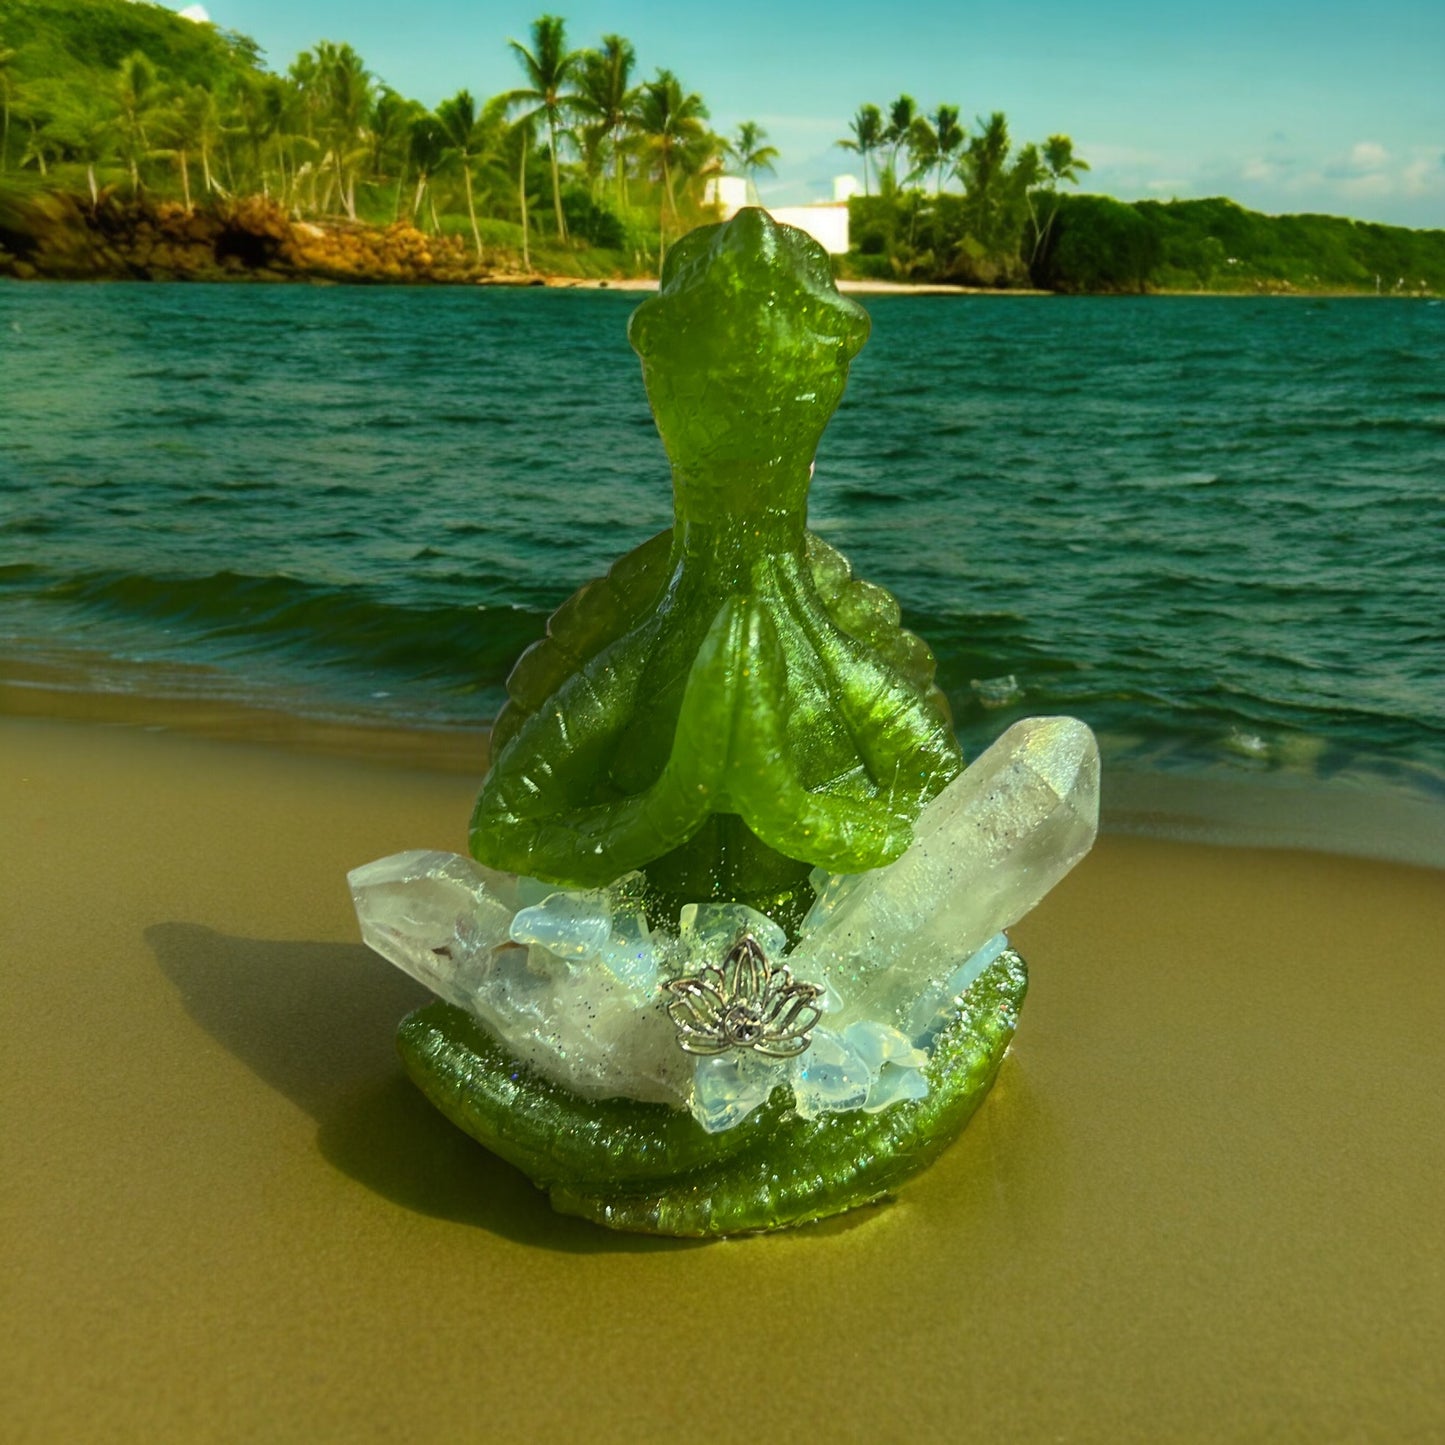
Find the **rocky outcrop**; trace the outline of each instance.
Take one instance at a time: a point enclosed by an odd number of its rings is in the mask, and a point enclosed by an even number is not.
[[[405,284],[525,284],[534,279],[478,258],[461,237],[428,236],[405,222],[382,227],[343,221],[313,222],[294,220],[268,198],[252,197],[191,210],[175,202],[123,202],[111,195],[92,206],[88,199],[54,192],[21,196],[0,194],[0,274],[26,279],[291,280]]]

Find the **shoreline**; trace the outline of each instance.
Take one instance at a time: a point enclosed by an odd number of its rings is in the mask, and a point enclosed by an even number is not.
[[[1214,298],[1248,300],[1265,299],[1419,301],[1439,300],[1433,293],[1398,293],[1337,289],[1182,290],[1067,292],[1032,288],[973,287],[942,283],[916,283],[840,278],[834,281],[841,295],[871,297],[912,296],[961,297],[1064,298],[1080,296],[1117,299]],[[645,293],[658,290],[656,278],[585,278],[543,274],[534,279],[484,282],[479,284],[530,286],[551,290],[610,290]]]
[[[660,282],[654,277],[583,277],[550,273],[500,273],[461,280],[409,279],[383,276],[257,275],[240,272],[210,277],[172,275],[153,277],[99,273],[86,276],[19,276],[0,273],[0,286],[141,284],[146,285],[245,285],[352,286],[360,288],[450,289],[465,288],[549,291],[612,291],[642,294],[656,293]],[[1399,293],[1331,288],[1307,289],[1212,290],[1151,288],[1144,290],[1056,291],[1023,287],[973,287],[942,283],[917,283],[835,278],[839,294],[861,297],[923,296],[928,297],[1086,298],[1107,299],[1362,300],[1404,302],[1439,302],[1436,292]]]
[[[263,196],[243,197],[212,209],[187,209],[174,201],[123,203],[110,195],[98,209],[63,191],[12,199],[8,213],[0,207],[0,281],[282,284],[433,287],[501,287],[506,289],[656,291],[655,275],[626,274],[627,260],[616,253],[599,253],[591,262],[595,269],[615,268],[610,276],[547,271],[547,264],[587,266],[582,253],[538,257],[542,268],[522,270],[520,256],[504,249],[475,255],[460,235],[429,235],[400,220],[386,225],[336,219],[300,221]],[[1210,290],[1110,286],[1095,290],[1064,290],[847,277],[836,279],[841,293],[858,296],[1189,296],[1434,299],[1430,291],[1384,292],[1338,286],[1302,287],[1288,281],[1260,277],[1252,286]]]
[[[1223,1438],[1433,1438],[1445,1424],[1445,1303],[1433,1274],[1445,1169],[1430,1143],[1445,1127],[1445,1060],[1435,1036],[1445,985],[1432,944],[1445,926],[1437,872],[1323,856],[1109,836],[1013,933],[1032,983],[1000,1080],[959,1140],[895,1202],[775,1236],[704,1245],[621,1236],[555,1214],[523,1179],[443,1121],[402,1074],[392,1035],[423,991],[359,945],[346,870],[407,847],[461,848],[473,785],[457,775],[187,736],[31,718],[0,718],[0,910],[8,944],[1,1154],[12,1336],[0,1407],[20,1438],[217,1439],[274,1434],[278,1418],[297,1439],[459,1438],[475,1432],[477,1401],[500,1436],[674,1438],[699,1428],[694,1398],[659,1386],[657,1357],[637,1341],[688,1338],[700,1299],[747,1299],[774,1331],[749,1376],[777,1431],[847,1432],[860,1419],[888,1419],[909,1438],[946,1438],[966,1398],[975,1429],[1008,1438],[1193,1439],[1202,1418]],[[818,1321],[857,1318],[895,1298],[883,1349],[818,1348]],[[404,1349],[376,1321],[413,1320],[425,1339],[470,1340],[488,1318],[508,1322],[502,1348]]]
[[[1044,297],[1061,294],[1040,289],[971,287],[940,283],[909,283],[867,280],[834,279],[840,294],[859,296],[923,295],[936,296],[1015,296]],[[584,278],[544,275],[541,282],[547,289],[566,290],[615,290],[627,292],[655,292],[660,284],[656,278]]]
[[[1369,782],[1356,775],[1326,780],[1298,771],[1245,772],[1148,770],[1109,758],[1109,737],[1100,737],[1105,760],[1101,829],[1104,834],[1239,849],[1302,850],[1317,855],[1445,870],[1445,801],[1381,779]],[[208,696],[158,696],[136,691],[111,691],[64,683],[61,671],[0,660],[0,725],[9,720],[92,726],[115,731],[171,736],[179,741],[267,747],[298,757],[324,757],[462,777],[479,786],[489,762],[490,725],[448,726],[404,722],[380,713],[371,718],[294,713],[277,706]]]
[[[17,190],[5,195],[0,187],[0,279],[101,281],[105,280],[442,286],[500,286],[509,288],[649,290],[657,285],[655,276],[632,274],[638,255],[616,250],[552,248],[539,237],[533,253],[494,241],[489,249],[457,232],[424,232],[411,221],[372,222],[331,216],[302,220],[265,195],[245,195],[196,208],[173,198],[122,201],[113,191],[95,201],[68,191]],[[1371,290],[1363,277],[1390,268],[1377,260],[1362,272],[1331,272],[1333,284],[1310,285],[1321,277],[1298,270],[1287,280],[1271,260],[1248,283],[1203,290],[1150,288],[1148,276],[1106,270],[1059,278],[1062,290],[850,277],[839,288],[856,295],[1188,295],[1434,298],[1425,280],[1382,292],[1379,273]],[[1017,257],[971,274],[1032,279]],[[1191,267],[1176,267],[1168,275],[1191,276]]]
[[[461,280],[409,279],[384,276],[257,275],[240,272],[208,277],[170,275],[154,277],[100,273],[86,276],[19,276],[0,272],[0,286],[89,285],[121,284],[206,286],[213,285],[289,285],[318,287],[345,286],[372,289],[453,289],[464,288],[548,291],[613,291],[629,294],[655,294],[660,283],[653,277],[583,277],[541,272],[506,272]],[[1381,292],[1335,288],[1245,289],[1211,290],[1154,288],[1135,290],[1061,291],[1022,287],[973,287],[942,283],[914,283],[836,277],[835,283],[841,295],[860,297],[975,297],[1024,298],[1300,300],[1365,300],[1387,302],[1438,302],[1442,298],[1435,292]]]

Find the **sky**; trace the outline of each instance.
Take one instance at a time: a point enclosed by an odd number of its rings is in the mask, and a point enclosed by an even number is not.
[[[745,119],[759,122],[781,154],[775,176],[759,178],[763,202],[782,205],[830,198],[833,176],[857,170],[856,159],[835,145],[860,105],[910,94],[925,111],[950,102],[968,118],[1002,109],[1017,143],[1065,132],[1091,168],[1084,188],[1126,199],[1223,195],[1269,213],[1314,211],[1420,227],[1445,227],[1445,4],[1440,0],[1253,0],[1093,0],[916,1],[896,10],[887,0],[786,3],[743,0],[663,4],[632,0],[555,0],[527,4],[421,0],[204,0],[213,22],[251,35],[276,71],[320,39],[351,42],[380,81],[431,105],[464,86],[481,98],[517,86],[521,77],[507,39],[527,40],[531,23],[544,7],[564,16],[571,47],[594,46],[605,32],[622,34],[636,47],[639,79],[665,66],[708,103],[714,128],[727,134]]]

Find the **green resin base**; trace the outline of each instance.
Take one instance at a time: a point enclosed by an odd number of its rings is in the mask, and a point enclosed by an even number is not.
[[[925,1099],[895,1104],[877,1113],[853,1112],[806,1120],[793,1115],[786,1088],[733,1129],[708,1135],[689,1114],[657,1104],[580,1098],[511,1062],[474,1019],[451,1005],[435,1002],[408,1015],[398,1030],[398,1050],[410,1076],[446,1118],[546,1189],[556,1210],[623,1231],[686,1237],[718,1236],[776,1229],[817,1220],[882,1198],[933,1161],[965,1125],[991,1086],[1013,1033],[1028,985],[1024,960],[1009,950],[974,982],[935,1041],[926,1073],[931,1090]]]

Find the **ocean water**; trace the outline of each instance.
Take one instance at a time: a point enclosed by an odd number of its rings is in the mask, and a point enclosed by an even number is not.
[[[902,602],[907,623],[930,642],[970,752],[1024,713],[1070,711],[1092,723],[1112,764],[1165,775],[1347,777],[1445,800],[1445,306],[1415,301],[1186,298],[868,298],[874,329],[819,453],[810,524]],[[624,330],[636,297],[614,292],[0,284],[0,657],[63,669],[81,686],[241,699],[319,716],[435,727],[478,726],[497,711],[509,665],[568,593],[670,521],[669,475]]]

